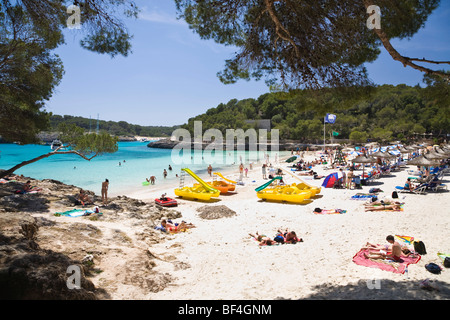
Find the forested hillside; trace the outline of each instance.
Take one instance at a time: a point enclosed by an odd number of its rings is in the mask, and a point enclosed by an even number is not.
[[[292,139],[304,141],[310,141],[323,138],[323,120],[326,113],[332,113],[337,116],[335,124],[326,124],[327,139],[332,132],[338,133],[337,138],[350,139],[356,142],[362,142],[368,139],[383,141],[394,139],[402,140],[426,133],[433,133],[433,137],[442,136],[450,132],[449,85],[441,82],[437,83],[431,78],[425,78],[429,85],[426,89],[419,86],[412,87],[404,85],[384,85],[365,90],[358,88],[353,94],[340,92],[332,89],[326,89],[319,91],[302,90],[289,93],[268,93],[261,96],[257,99],[231,100],[227,103],[222,103],[203,114],[190,119],[183,127],[193,132],[193,121],[202,121],[202,129],[216,128],[225,133],[226,128],[235,129],[240,128],[244,129],[251,128],[250,124],[245,124],[245,119],[271,119],[272,129],[280,129],[280,139]]]
[[[106,131],[112,135],[119,136],[135,136],[162,137],[169,137],[178,126],[174,126],[170,127],[166,126],[143,126],[131,124],[124,121],[119,121],[119,122],[99,120],[99,130],[103,130]],[[93,133],[97,128],[97,119],[91,119],[75,116],[66,115],[62,116],[58,115],[52,115],[50,118],[51,131],[57,131],[60,123],[74,124],[88,131],[91,130]]]

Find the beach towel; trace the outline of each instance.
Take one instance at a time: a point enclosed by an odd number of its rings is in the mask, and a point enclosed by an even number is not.
[[[346,210],[338,209],[322,209],[320,212],[314,211],[315,214],[343,214],[347,212]]]
[[[390,271],[390,272],[403,274],[408,266],[408,265],[412,264],[416,264],[421,258],[420,254],[415,257],[402,257],[400,262],[396,262],[390,259],[368,259],[364,257],[364,253],[368,254],[370,250],[366,249],[361,249],[353,258],[353,262],[359,265],[368,267],[377,268],[386,271]]]
[[[440,259],[441,259],[443,264],[445,263],[445,259],[448,258],[450,258],[450,254],[449,254],[438,252],[437,254]]]
[[[91,215],[89,214],[96,213],[94,210],[78,209],[73,209],[63,212],[57,212],[53,215],[58,216],[77,217]],[[97,214],[101,215],[103,213],[97,212]]]
[[[377,195],[365,193],[358,193],[350,198],[353,200],[366,200],[372,198],[377,198]]]
[[[412,245],[413,241],[414,241],[414,237],[407,236],[401,235],[395,235],[396,238],[410,245]]]

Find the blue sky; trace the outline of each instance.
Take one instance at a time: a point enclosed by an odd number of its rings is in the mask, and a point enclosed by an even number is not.
[[[78,31],[68,30],[66,38],[67,44],[55,50],[64,63],[65,73],[64,78],[47,105],[46,110],[55,114],[81,116],[96,119],[98,114],[101,120],[124,121],[135,124],[146,125],[174,125],[186,123],[189,118],[205,112],[209,108],[215,107],[232,99],[256,98],[269,91],[263,81],[241,81],[231,85],[224,85],[218,80],[216,73],[222,70],[225,60],[233,56],[235,48],[217,44],[212,41],[201,40],[197,34],[190,30],[185,22],[177,19],[174,0],[136,0],[142,11],[139,20],[126,21],[130,32],[134,36],[132,43],[132,54],[127,57],[118,56],[114,58],[89,52],[80,48]],[[394,47],[404,56],[450,61],[450,1],[442,0],[441,6],[430,16],[425,28],[421,30],[410,40],[391,40]],[[367,65],[370,78],[377,84],[398,84],[403,83],[412,86],[422,82],[423,74],[409,67],[405,68],[400,63],[393,60],[382,47],[382,52],[376,62]]]

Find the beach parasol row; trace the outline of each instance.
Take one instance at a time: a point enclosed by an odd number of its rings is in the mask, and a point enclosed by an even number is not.
[[[439,160],[435,159],[430,159],[424,156],[421,156],[408,161],[408,163],[406,164],[410,165],[425,166],[423,167],[437,166],[440,164]]]

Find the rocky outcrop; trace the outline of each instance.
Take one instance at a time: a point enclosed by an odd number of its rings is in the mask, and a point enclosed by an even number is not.
[[[101,214],[93,214],[75,218],[65,217],[56,213],[74,209],[88,209],[75,204],[75,200],[80,188],[64,184],[55,180],[36,180],[24,177],[21,181],[0,184],[0,299],[55,299],[59,300],[76,299],[112,299],[118,291],[123,292],[124,286],[130,293],[129,298],[133,298],[132,293],[141,296],[149,292],[156,292],[164,289],[174,279],[171,275],[154,270],[159,261],[148,251],[151,246],[165,241],[172,236],[153,228],[163,217],[173,219],[181,217],[181,213],[173,208],[165,208],[139,200],[121,196],[110,198],[107,206],[100,206]],[[71,274],[68,270],[68,266],[78,266],[80,270],[80,289],[70,289],[67,282]],[[14,194],[27,180],[31,180],[31,184],[42,190],[33,194]],[[88,192],[96,205],[101,203],[101,198],[92,192]],[[177,261],[172,262],[177,265]]]
[[[154,141],[147,144],[147,147],[152,148],[171,149],[172,149],[180,142],[176,141],[173,141],[169,139],[159,139],[161,140]]]
[[[79,300],[90,299],[96,299],[101,292],[96,289],[92,282],[87,279],[81,262],[71,259],[62,253],[41,249],[36,241],[37,234],[39,229],[39,222],[34,218],[27,215],[18,215],[14,213],[2,213],[0,219],[0,299],[56,299],[60,300],[75,299]],[[67,272],[68,266],[79,266],[80,274],[80,289],[69,289],[67,284],[68,276]]]
[[[237,213],[226,206],[222,205],[210,206],[206,205],[201,207],[196,210],[200,212],[199,216],[204,219],[208,219],[209,220],[235,216],[236,214]]]

